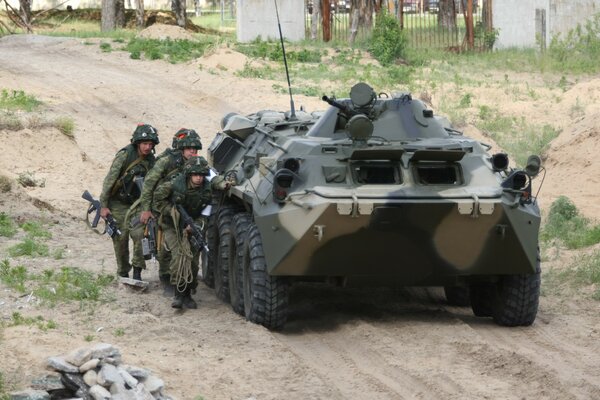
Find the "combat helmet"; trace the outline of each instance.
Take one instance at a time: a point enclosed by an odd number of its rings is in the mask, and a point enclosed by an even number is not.
[[[158,131],[152,126],[148,124],[138,124],[132,136],[131,141],[132,144],[137,144],[141,142],[148,141],[152,141],[155,145],[159,145]]]
[[[186,161],[184,165],[183,170],[186,176],[193,174],[197,174],[207,176],[210,174],[210,169],[207,161],[204,157],[198,156],[192,156]]]
[[[172,146],[174,149],[178,149],[182,150],[185,148],[194,148],[199,150],[202,149],[201,141],[199,136],[194,129],[181,128],[174,136]]]

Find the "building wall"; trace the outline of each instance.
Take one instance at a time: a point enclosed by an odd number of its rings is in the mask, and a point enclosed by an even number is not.
[[[499,30],[499,35],[494,48],[504,48],[515,47],[526,48],[548,46],[553,36],[560,34],[564,35],[579,24],[584,24],[592,15],[600,13],[600,0],[495,0],[493,4],[493,23],[495,28]]]
[[[241,42],[249,42],[254,40],[258,37],[265,39],[275,39],[279,38],[278,26],[274,0],[237,0],[237,40]],[[305,38],[304,1],[298,0],[277,0],[279,14],[282,33],[285,38],[291,41],[300,41]]]

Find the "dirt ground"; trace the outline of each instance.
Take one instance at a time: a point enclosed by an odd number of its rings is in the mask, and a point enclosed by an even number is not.
[[[544,293],[537,320],[531,327],[509,329],[496,326],[491,320],[475,318],[470,309],[447,306],[439,289],[373,290],[344,290],[301,285],[292,291],[289,322],[283,331],[275,333],[243,320],[201,284],[198,310],[175,312],[158,287],[157,267],[151,264],[143,276],[151,283],[148,291],[140,294],[115,283],[111,288],[117,300],[106,305],[80,308],[78,304],[59,305],[49,309],[0,285],[0,318],[8,319],[13,312],[55,320],[59,327],[44,332],[33,326],[10,327],[0,331],[0,370],[8,387],[26,387],[32,378],[43,374],[45,358],[88,344],[85,337],[119,346],[126,362],[150,368],[165,381],[167,393],[179,399],[303,399],[600,399],[600,305],[581,296],[567,298]],[[21,258],[12,261],[35,271],[67,265],[110,274],[115,270],[111,241],[88,230],[82,219],[86,205],[80,194],[88,188],[96,197],[115,151],[127,144],[137,122],[150,123],[158,129],[162,141],[157,151],[164,149],[177,129],[184,127],[197,129],[206,147],[218,129],[221,117],[228,112],[250,113],[262,109],[287,110],[289,99],[272,91],[273,82],[238,78],[232,72],[243,63],[243,56],[226,49],[202,60],[179,65],[133,60],[124,52],[102,53],[98,46],[86,46],[80,40],[31,36],[15,36],[0,38],[0,88],[21,89],[45,102],[48,117],[64,115],[75,119],[74,140],[53,129],[0,131],[0,174],[13,178],[28,170],[46,181],[45,187],[16,188],[10,193],[0,193],[0,209],[17,218],[45,218],[53,222],[49,248],[65,248],[65,259]],[[547,98],[517,105],[520,112],[564,129],[544,158],[548,172],[539,199],[544,207],[561,194],[569,196],[588,218],[600,219],[599,192],[600,163],[595,153],[599,146],[600,78],[574,83],[565,94],[568,106]],[[504,104],[496,93],[481,90],[476,94],[505,109],[518,108],[509,97]],[[318,98],[295,97],[295,102],[310,111],[326,108]],[[0,259],[7,259],[6,249],[23,237],[0,238]],[[548,261],[542,268],[560,267],[571,254],[562,250],[561,256]],[[564,110],[580,99],[586,99],[585,107],[572,116]],[[523,82],[533,82],[537,77],[522,75]],[[224,68],[198,68],[198,63]],[[468,134],[479,135],[473,127],[467,127]]]

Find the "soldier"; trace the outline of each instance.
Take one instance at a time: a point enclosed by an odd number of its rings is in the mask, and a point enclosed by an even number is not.
[[[199,135],[192,129],[181,128],[173,137],[172,149],[168,149],[159,156],[153,168],[146,176],[140,200],[141,205],[140,226],[138,229],[143,229],[149,218],[155,217],[152,213],[152,199],[155,188],[162,182],[166,181],[180,171],[185,161],[191,157],[197,155],[198,150],[202,149],[202,146]],[[171,296],[173,293],[173,289],[170,283],[171,278],[169,271],[169,266],[171,255],[163,246],[158,247],[159,277],[164,289],[165,295]]]
[[[129,258],[129,232],[126,217],[128,210],[140,195],[140,191],[136,180],[144,177],[154,164],[155,160],[154,153],[154,148],[159,142],[157,130],[149,124],[139,124],[133,133],[130,144],[118,151],[104,180],[100,201],[103,206],[101,210],[101,216],[106,217],[111,213],[119,225],[122,234],[112,238],[117,264],[117,274],[122,277],[127,277],[133,265],[133,279],[141,280],[141,271],[145,268],[145,264],[142,252],[141,243],[134,241],[134,254],[130,265]]]
[[[172,254],[170,265],[170,282],[176,288],[172,307],[180,309],[184,306],[191,309],[197,308],[197,304],[191,297],[192,292],[197,286],[197,278],[199,270],[199,258],[200,250],[190,245],[189,236],[191,232],[191,227],[183,223],[177,206],[181,206],[184,210],[194,221],[194,225],[202,232],[209,214],[212,195],[211,185],[206,178],[210,172],[207,161],[202,157],[196,156],[190,158],[186,161],[182,172],[173,179],[160,184],[155,191],[153,197],[153,209],[155,213],[160,215],[159,223],[164,235],[165,246],[171,250]]]

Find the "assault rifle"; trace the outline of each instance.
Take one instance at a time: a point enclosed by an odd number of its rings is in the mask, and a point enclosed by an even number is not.
[[[156,224],[154,219],[150,218],[147,222],[144,233],[144,236],[142,240],[142,249],[143,255],[145,260],[156,260],[157,252]]]
[[[93,198],[89,191],[85,190],[83,194],[82,193],[82,198],[86,200],[91,203],[86,216],[88,223],[92,228],[96,228],[101,217],[101,214],[100,214],[102,206],[99,200]],[[109,214],[106,218],[102,218],[105,220],[105,231],[101,233],[105,233],[112,238],[116,236],[120,236],[121,232],[118,227],[116,220]],[[93,221],[90,224],[89,219],[89,214],[96,211]]]
[[[202,231],[195,225],[194,221],[181,205],[176,205],[178,211],[179,211],[181,218],[184,227],[189,226],[191,229],[191,235],[189,239],[190,243],[192,247],[199,251],[205,251],[205,253],[209,253],[209,249],[204,238]]]

